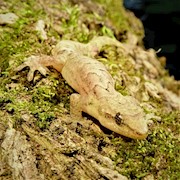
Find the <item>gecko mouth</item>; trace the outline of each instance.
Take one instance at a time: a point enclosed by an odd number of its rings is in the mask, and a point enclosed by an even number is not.
[[[111,123],[107,124],[107,123],[105,124],[101,123],[103,126],[111,130],[112,131],[116,132],[118,134],[134,139],[145,139],[147,137],[148,133],[148,129],[145,125],[144,129],[140,130],[133,129],[133,128],[126,124],[121,124],[120,126],[116,126],[118,125],[114,123],[109,124]]]
[[[134,129],[127,125],[124,125],[124,127],[122,127],[122,135],[133,139],[145,139],[146,138],[148,134],[148,130],[147,129],[140,131],[138,129],[138,131]]]
[[[125,130],[124,127],[122,132],[113,131],[115,132],[126,137],[132,138],[133,139],[137,139],[141,140],[146,139],[146,138],[148,135],[147,131],[146,133],[141,133],[136,131],[132,129],[131,128],[131,133],[129,130],[125,131],[123,130]]]
[[[145,139],[146,138],[148,134],[148,130],[147,126],[138,130],[136,130],[132,128],[128,125],[126,125],[128,128],[128,130],[129,128],[131,133],[129,133],[133,135],[132,136],[133,136],[137,139]],[[132,138],[134,137],[130,137]]]

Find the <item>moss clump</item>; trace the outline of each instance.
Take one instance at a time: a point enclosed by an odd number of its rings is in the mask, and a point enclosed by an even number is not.
[[[40,18],[44,17],[44,13],[42,9],[39,9],[36,5],[35,7],[35,2],[34,0],[30,0],[25,3],[17,0],[12,2],[7,0],[6,4],[8,11],[13,12],[17,13],[16,14],[19,18],[15,23],[11,25],[7,25],[1,28],[0,43],[0,51],[3,52],[0,56],[0,61],[1,71],[5,71],[6,68],[9,67],[9,63],[15,61],[23,59],[26,56],[33,53],[39,47],[43,48],[42,43],[38,42],[38,38],[36,33],[37,32],[32,29],[33,22],[34,23]]]
[[[122,41],[125,41],[126,39],[126,32],[131,32],[135,34],[139,37],[140,43],[142,43],[142,40],[144,36],[144,32],[142,23],[137,19],[129,12],[125,12],[125,10],[123,6],[123,0],[94,0],[92,1],[97,2],[103,5],[104,8],[106,13],[105,12],[103,21],[108,21],[110,25],[107,27],[111,28],[115,27],[114,30],[116,37]],[[112,20],[109,22],[109,19]],[[112,26],[111,24],[112,22]]]

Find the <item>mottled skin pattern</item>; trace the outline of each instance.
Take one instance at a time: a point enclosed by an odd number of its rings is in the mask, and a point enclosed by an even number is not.
[[[129,96],[124,96],[122,95],[114,89],[114,81],[112,77],[106,69],[104,65],[97,60],[93,59],[94,55],[98,53],[103,45],[114,45],[119,46],[123,48],[122,44],[116,40],[108,37],[100,36],[102,37],[97,37],[92,40],[87,44],[66,40],[60,41],[52,51],[52,56],[32,56],[28,58],[23,64],[17,67],[16,71],[21,71],[24,67],[29,66],[30,70],[28,74],[28,80],[31,81],[34,76],[34,71],[37,70],[44,75],[46,75],[48,71],[47,66],[51,66],[61,73],[64,78],[68,83],[77,93],[72,94],[70,98],[70,107],[71,115],[81,118],[82,116],[82,112],[85,112],[94,117],[105,127],[115,132],[128,137],[135,139],[143,139],[147,137],[148,128],[147,127],[147,123],[145,119],[145,115],[137,100],[133,97]]]

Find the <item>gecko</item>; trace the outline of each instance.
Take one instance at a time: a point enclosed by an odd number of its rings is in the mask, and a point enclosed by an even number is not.
[[[123,96],[122,94],[115,90],[115,81],[103,64],[94,58],[96,54],[98,54],[104,45],[113,45],[124,48],[122,43],[115,39],[104,36],[97,36],[87,43],[82,43],[69,40],[61,40],[52,50],[51,55],[29,56],[31,57],[26,58],[25,62],[16,68],[15,71],[19,71],[28,66],[30,69],[27,76],[28,81],[32,81],[34,77],[34,73],[37,69],[44,77],[49,71],[48,67],[50,66],[60,72],[69,85],[77,92],[70,95],[70,114],[78,119],[82,118],[82,111],[97,119],[101,125],[110,130],[121,135],[134,139],[145,139],[148,134],[148,128],[145,114],[138,101],[132,96]]]

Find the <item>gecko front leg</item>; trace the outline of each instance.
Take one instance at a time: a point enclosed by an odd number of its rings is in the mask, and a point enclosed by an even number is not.
[[[49,69],[46,67],[51,66],[57,70],[57,71],[61,72],[62,69],[64,65],[63,62],[57,60],[53,57],[45,55],[39,56],[33,56],[33,55],[25,59],[25,62],[21,65],[16,68],[15,71],[20,71],[24,68],[27,67],[31,68],[30,69],[27,76],[28,81],[32,81],[34,77],[34,73],[37,69],[42,75],[46,76],[44,75],[48,74],[49,70]]]
[[[82,106],[81,95],[77,93],[73,93],[70,97],[70,115],[75,118],[82,119]]]

